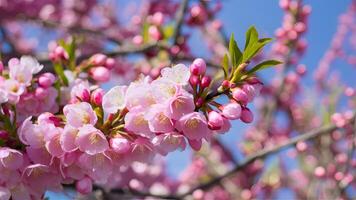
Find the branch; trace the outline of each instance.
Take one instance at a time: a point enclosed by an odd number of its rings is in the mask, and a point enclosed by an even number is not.
[[[95,35],[102,37],[112,42],[117,44],[121,44],[122,42],[119,40],[113,37],[106,35],[102,31],[93,29],[85,28],[77,26],[70,27],[62,26],[61,25],[61,24],[55,21],[46,20],[35,18],[21,18],[24,20],[35,22],[40,24],[44,26],[45,27],[52,28],[56,28],[60,27],[74,33],[83,33]]]
[[[173,39],[173,44],[174,46],[177,42],[178,37],[179,39],[182,24],[183,24],[184,19],[184,15],[186,10],[187,9],[189,0],[182,0],[178,11],[177,12],[175,18],[176,23],[174,28]]]
[[[201,190],[205,190],[210,188],[218,184],[224,179],[230,176],[243,169],[247,166],[253,162],[258,159],[261,159],[265,157],[278,152],[284,148],[290,146],[294,145],[299,142],[312,139],[322,135],[326,133],[329,133],[335,130],[340,129],[334,125],[328,125],[308,132],[299,136],[293,138],[289,140],[284,143],[271,148],[262,150],[246,158],[243,162],[238,165],[235,166],[232,170],[221,176],[219,176],[211,180],[210,181],[197,186],[191,189],[187,192],[180,195],[179,194],[179,198],[183,198],[191,194],[195,191],[201,189]],[[350,123],[355,120],[355,114],[352,119],[348,122]]]

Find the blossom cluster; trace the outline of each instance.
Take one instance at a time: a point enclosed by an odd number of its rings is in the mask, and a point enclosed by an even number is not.
[[[257,96],[262,85],[254,76],[238,86],[224,83],[229,102],[223,105],[214,100],[221,94],[212,95],[211,77],[206,74],[206,62],[198,57],[188,69],[183,63],[161,69],[159,78],[153,79],[149,75],[127,85],[116,86],[107,91],[90,84],[86,79],[80,79],[75,72],[66,71],[63,77],[47,73],[36,75],[44,67],[33,58],[25,55],[19,59],[14,58],[9,61],[7,69],[2,65],[2,79],[0,83],[1,101],[1,144],[0,153],[1,165],[0,186],[3,199],[39,199],[46,190],[60,190],[62,185],[75,182],[77,191],[83,194],[91,192],[93,183],[107,184],[112,176],[120,176],[120,169],[135,162],[150,163],[156,154],[165,155],[178,149],[184,150],[188,144],[195,150],[200,150],[203,140],[209,142],[214,135],[227,132],[230,128],[230,120],[240,119],[249,124],[253,119],[252,112],[245,106]],[[105,81],[113,61],[101,54],[96,54],[78,68],[98,82]],[[51,55],[54,62],[64,62],[69,59],[64,50],[57,46]],[[58,87],[57,83],[66,79],[68,83]],[[97,68],[106,68],[103,72]]]

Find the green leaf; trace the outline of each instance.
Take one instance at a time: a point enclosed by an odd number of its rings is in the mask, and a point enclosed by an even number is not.
[[[229,55],[225,54],[222,61],[222,66],[224,73],[225,80],[228,76],[229,74],[229,61],[228,56]]]
[[[149,42],[149,32],[148,34],[149,25],[148,23],[144,23],[143,25],[142,32],[143,42],[145,43]]]
[[[229,52],[233,68],[237,67],[241,62],[242,54],[240,50],[237,45],[236,41],[234,39],[234,34],[232,34],[230,38],[229,47]]]
[[[60,79],[62,83],[66,86],[68,86],[68,80],[64,73],[64,71],[62,65],[59,63],[54,63],[54,70]]]
[[[242,62],[245,62],[250,60],[260,52],[265,45],[272,41],[272,39],[270,38],[264,38],[259,40],[253,44],[249,45],[245,51],[244,52]]]
[[[250,75],[254,73],[263,69],[267,69],[266,68],[274,66],[282,63],[282,62],[275,60],[268,60],[264,61],[255,66],[245,74]]]
[[[67,44],[67,49],[66,49],[69,56],[69,69],[74,70],[76,66],[76,61],[75,63],[76,55],[75,56],[76,48],[76,40],[74,36],[73,37],[71,42],[68,46]]]
[[[254,43],[258,41],[258,33],[255,27],[253,26],[252,26],[247,30],[246,35],[245,50],[247,49],[249,45],[253,45]]]

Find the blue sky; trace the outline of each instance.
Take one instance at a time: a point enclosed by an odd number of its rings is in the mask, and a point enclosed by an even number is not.
[[[277,0],[223,0],[223,10],[218,16],[224,23],[226,32],[229,34],[233,32],[238,41],[243,41],[245,33],[249,26],[255,25],[258,30],[261,34],[272,38],[276,28],[280,27],[283,14],[281,9],[279,8]],[[339,14],[345,11],[351,0],[328,0],[318,1],[307,0],[305,3],[312,5],[312,12],[309,21],[309,29],[306,35],[309,46],[306,55],[301,62],[305,64],[310,72],[314,70],[329,45],[336,28]],[[187,152],[177,152],[173,153],[168,156],[168,168],[169,174],[175,176],[186,166],[190,159],[190,154]],[[230,132],[225,135],[222,139],[227,145],[233,149],[234,156],[240,157],[236,145],[242,136],[245,126],[240,122],[235,122]],[[337,68],[341,73],[349,85],[356,86],[356,82],[352,78],[356,75],[354,69],[352,72],[351,66],[342,63],[338,63]],[[192,51],[199,55],[205,55],[201,45],[199,34],[193,34],[192,42],[193,46]],[[292,198],[291,192],[281,190],[279,196],[281,199]],[[312,83],[312,74],[313,73],[309,73],[303,84],[308,85]],[[64,199],[64,196],[48,195],[53,199]],[[271,73],[266,73],[268,79]],[[121,3],[124,1],[118,1]]]

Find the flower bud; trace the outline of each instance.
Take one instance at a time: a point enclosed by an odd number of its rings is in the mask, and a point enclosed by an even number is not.
[[[86,89],[83,89],[81,93],[79,98],[83,101],[85,102],[89,102],[90,100],[90,91]]]
[[[241,108],[240,104],[236,103],[230,103],[224,106],[223,107],[222,112],[224,116],[225,117],[231,120],[234,120],[240,118],[241,114]]]
[[[101,66],[105,65],[107,57],[106,55],[98,53],[98,54],[93,55],[91,59],[92,60],[92,64],[96,66]]]
[[[253,115],[251,111],[247,108],[243,108],[241,114],[241,121],[245,122],[246,123],[251,123],[253,120]]]
[[[54,60],[67,60],[69,59],[69,55],[68,54],[62,46],[57,46],[54,50]]]
[[[196,101],[195,103],[196,107],[201,107],[203,105],[204,101],[200,96]]]
[[[162,12],[156,12],[152,17],[152,24],[157,25],[155,26],[159,26],[163,24],[164,20],[164,16]]]
[[[84,194],[88,194],[92,192],[92,180],[90,179],[91,178],[85,177],[84,178],[76,182],[76,190],[80,193],[86,195]]]
[[[161,39],[162,37],[162,35],[159,30],[156,26],[150,26],[148,30],[148,32],[151,38],[152,38],[157,41]]]
[[[102,102],[102,99],[104,94],[104,90],[103,90],[99,88],[92,92],[91,97],[91,102],[96,105],[99,106],[101,106]]]
[[[103,65],[107,68],[111,70],[112,69],[115,67],[115,62],[116,64],[115,59],[111,58],[107,58],[105,62],[105,65]]]
[[[189,81],[192,86],[196,86],[199,85],[199,77],[195,75],[191,75]]]
[[[210,76],[204,76],[201,80],[201,87],[204,88],[209,87],[209,86],[211,82],[211,80]]]
[[[133,37],[132,42],[137,45],[141,45],[143,42],[143,37],[141,35],[137,35]]]
[[[233,98],[237,101],[241,102],[241,103],[246,105],[248,101],[248,96],[245,91],[240,88],[237,88],[233,90],[232,93]]]
[[[221,85],[222,85],[223,89],[224,87],[225,89],[230,87],[230,82],[228,80],[224,80]]]
[[[56,78],[55,77],[52,73],[45,73],[41,75],[38,79],[38,83],[41,87],[46,88],[50,87],[55,81]]]
[[[221,128],[222,127],[224,123],[223,118],[220,113],[219,113],[215,111],[211,111],[210,113],[209,111],[208,118],[208,122],[209,128],[213,130],[217,130]]]
[[[326,172],[325,168],[320,166],[316,167],[314,171],[314,175],[319,178],[321,178],[325,176]]]
[[[36,88],[35,93],[36,98],[43,99],[48,95],[48,93],[46,89],[41,87],[37,87],[39,88]]]
[[[101,82],[105,82],[109,80],[110,78],[110,72],[107,68],[100,66],[99,67],[95,67],[91,68],[89,73],[94,80]]]
[[[190,72],[193,74],[198,76],[201,75],[205,74],[206,70],[206,64],[204,60],[200,58],[198,58],[194,60],[190,67]]]
[[[9,137],[9,135],[7,131],[1,130],[0,131],[0,139],[7,140]]]

